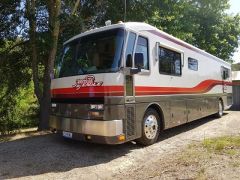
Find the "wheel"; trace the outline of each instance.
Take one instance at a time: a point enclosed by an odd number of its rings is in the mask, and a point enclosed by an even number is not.
[[[223,115],[223,111],[224,109],[223,104],[221,100],[219,100],[218,105],[218,112],[216,113],[216,117],[219,118],[221,118]]]
[[[149,145],[153,144],[157,141],[160,131],[160,118],[156,110],[152,109],[148,109],[145,114],[143,119],[142,128],[142,137],[139,139],[138,140],[139,143],[143,145]]]

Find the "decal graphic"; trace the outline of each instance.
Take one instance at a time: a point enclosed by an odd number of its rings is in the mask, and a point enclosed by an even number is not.
[[[78,90],[82,87],[89,87],[102,86],[103,84],[103,82],[102,81],[96,82],[95,80],[95,76],[91,75],[86,76],[85,78],[81,79],[77,79],[76,82],[72,87],[76,88],[76,90]]]

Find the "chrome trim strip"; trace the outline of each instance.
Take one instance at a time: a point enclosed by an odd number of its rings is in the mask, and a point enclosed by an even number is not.
[[[67,131],[77,133],[89,135],[108,136],[116,136],[122,134],[123,134],[123,121],[121,120],[101,121],[100,119],[99,121],[95,120],[88,120],[76,119],[53,116],[50,116],[49,125],[52,128],[59,130]]]

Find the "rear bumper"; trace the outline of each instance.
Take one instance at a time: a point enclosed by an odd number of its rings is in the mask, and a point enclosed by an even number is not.
[[[98,143],[115,144],[119,144],[124,142],[124,140],[120,141],[118,137],[122,135],[123,135],[123,121],[121,120],[113,120],[109,121],[97,120],[89,120],[77,119],[67,118],[55,116],[50,116],[49,124],[50,128],[55,129],[59,132],[65,131],[73,133],[72,134],[72,139],[95,142]]]

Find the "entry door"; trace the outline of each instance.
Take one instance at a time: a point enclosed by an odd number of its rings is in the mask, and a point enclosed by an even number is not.
[[[130,32],[128,33],[126,49],[125,54],[125,67],[132,68],[133,66],[134,46],[135,48],[136,40],[137,36],[136,33]],[[134,81],[134,77],[133,75],[125,74],[125,103],[135,103],[135,94]]]

